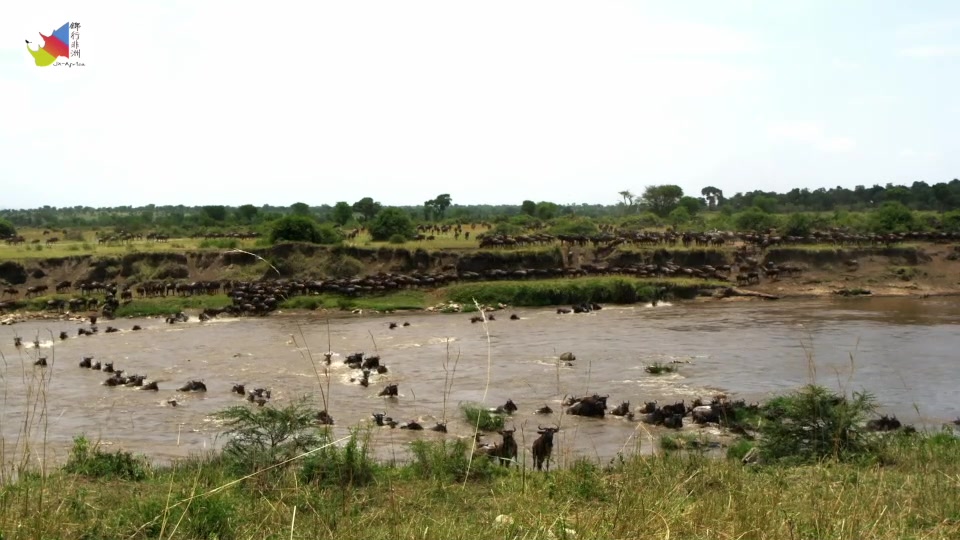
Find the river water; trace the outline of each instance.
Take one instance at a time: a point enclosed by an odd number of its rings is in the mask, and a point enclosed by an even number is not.
[[[960,345],[960,299],[867,298],[662,304],[658,306],[608,306],[594,313],[557,315],[554,309],[499,311],[485,329],[466,314],[366,315],[332,319],[306,314],[166,324],[160,318],[111,321],[121,332],[87,337],[76,337],[80,322],[38,321],[0,328],[0,351],[3,355],[0,431],[8,461],[31,440],[37,460],[42,447],[48,460],[63,461],[73,436],[83,433],[109,448],[123,448],[162,461],[214,449],[224,442],[212,413],[247,401],[230,391],[233,383],[272,389],[272,403],[283,404],[305,393],[320,402],[323,386],[340,436],[356,425],[369,425],[371,412],[382,411],[400,421],[419,419],[427,426],[447,416],[451,438],[472,434],[457,404],[481,401],[491,408],[512,397],[520,409],[507,423],[517,429],[518,444],[529,449],[538,424],[560,423],[560,456],[580,455],[607,460],[623,450],[649,452],[660,429],[609,416],[603,420],[533,413],[546,403],[558,412],[564,395],[609,394],[611,407],[627,399],[634,409],[645,401],[669,402],[722,393],[749,401],[762,400],[813,381],[837,390],[873,392],[885,411],[906,422],[935,427],[960,416],[960,397],[956,386]],[[107,374],[77,367],[84,355],[160,382],[160,392],[102,386]],[[381,457],[403,459],[412,439],[444,437],[439,432],[373,429],[375,451]],[[341,363],[346,354],[361,352],[380,355],[390,372],[372,377],[369,388],[349,381],[354,373]],[[656,362],[676,362],[678,373],[656,376],[645,373],[644,366]],[[175,390],[191,378],[205,381],[207,393],[180,393]],[[388,382],[400,385],[398,400],[376,396]],[[322,359],[328,348],[335,353],[327,382]],[[567,350],[577,356],[571,366],[559,365],[556,357]],[[48,357],[49,368],[32,366],[39,354]],[[13,345],[14,334],[28,345],[18,350]],[[71,334],[65,342],[55,338],[62,330]],[[410,324],[390,329],[389,322]],[[39,350],[31,342],[39,336]]]

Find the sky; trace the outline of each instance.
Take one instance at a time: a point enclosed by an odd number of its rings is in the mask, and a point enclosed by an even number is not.
[[[954,1],[848,0],[843,2],[714,0],[657,1],[409,0],[228,2],[219,0],[100,0],[93,2],[46,0],[42,2],[8,2],[0,8],[0,207],[243,204],[332,204],[370,196],[386,205],[416,205],[447,192],[455,204],[519,204],[522,200],[615,204],[625,189],[640,194],[647,185],[676,184],[696,196],[704,186],[716,186],[729,195],[745,191],[949,181],[960,174],[960,4]],[[80,65],[37,66],[28,51],[65,22],[79,22]]]

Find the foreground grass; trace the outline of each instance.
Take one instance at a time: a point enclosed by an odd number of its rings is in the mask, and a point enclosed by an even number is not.
[[[305,483],[293,470],[266,472],[240,482],[219,459],[189,460],[169,468],[150,468],[142,481],[91,478],[61,471],[48,477],[26,476],[16,484],[0,488],[0,530],[6,539],[33,538],[183,538],[492,539],[564,537],[563,529],[575,530],[578,539],[740,538],[745,540],[775,538],[956,538],[960,533],[960,445],[954,436],[900,437],[887,449],[882,463],[827,463],[802,467],[768,466],[745,467],[735,460],[714,460],[695,453],[673,452],[651,457],[630,457],[604,468],[583,460],[569,468],[545,474],[527,470],[514,471],[477,467],[481,473],[462,483],[422,464],[396,467],[377,465],[366,485]],[[513,524],[496,526],[497,515],[511,516]]]
[[[279,306],[284,309],[302,309],[313,310],[322,308],[331,309],[359,309],[383,311],[412,310],[424,309],[436,300],[435,295],[426,291],[418,290],[405,290],[388,293],[368,296],[350,297],[333,294],[325,294],[305,296],[296,296],[283,301]]]

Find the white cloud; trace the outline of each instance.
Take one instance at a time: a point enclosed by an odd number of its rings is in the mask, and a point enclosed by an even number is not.
[[[821,123],[813,122],[792,122],[772,125],[768,130],[770,137],[776,140],[795,142],[812,146],[826,153],[847,153],[853,151],[856,147],[856,141],[849,137],[844,136],[828,135],[825,128]]]
[[[911,47],[901,48],[897,54],[902,57],[915,58],[935,58],[956,56],[960,55],[960,46],[915,46]]]
[[[937,159],[941,157],[941,153],[936,151],[928,150],[917,150],[913,148],[904,148],[898,152],[898,157],[909,160],[928,161]]]

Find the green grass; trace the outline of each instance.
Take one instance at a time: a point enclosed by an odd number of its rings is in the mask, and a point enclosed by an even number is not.
[[[468,444],[451,440],[441,445],[422,441],[414,446],[412,464],[373,468],[373,481],[358,485],[345,481],[305,483],[297,466],[274,472],[263,472],[241,481],[216,457],[188,459],[165,467],[151,467],[143,480],[134,482],[53,471],[47,476],[23,475],[17,483],[0,487],[0,529],[7,538],[286,538],[389,539],[414,538],[466,540],[516,538],[563,538],[563,529],[575,530],[577,539],[736,538],[746,540],[777,538],[865,538],[887,540],[910,538],[955,538],[960,536],[960,498],[955,497],[960,470],[960,445],[954,436],[891,438],[884,466],[830,462],[801,466],[743,466],[737,461],[703,457],[697,452],[670,452],[653,456],[627,456],[609,465],[582,458],[569,467],[544,474],[531,471],[528,447],[525,470],[492,467],[487,460],[474,459],[465,484]],[[498,515],[510,516],[512,524],[497,525]]]
[[[181,238],[173,239],[166,242],[155,242],[151,240],[134,241],[127,243],[97,244],[91,233],[84,241],[62,241],[48,246],[44,244],[26,244],[15,246],[0,243],[0,260],[31,260],[47,258],[59,258],[84,255],[111,256],[120,256],[135,252],[154,253],[193,251],[222,251],[233,248],[250,249],[258,246],[258,240]]]
[[[664,288],[674,296],[682,298],[694,298],[700,289],[724,286],[721,282],[705,280],[681,279],[648,280],[625,277],[590,277],[586,278],[521,281],[499,281],[454,285],[441,291],[447,299],[462,303],[471,303],[474,299],[483,304],[503,303],[515,306],[547,306],[577,304],[587,302],[627,304],[650,301]]]
[[[417,290],[404,290],[377,295],[353,297],[331,294],[325,294],[306,296],[295,296],[284,301],[279,305],[283,309],[300,309],[313,310],[321,308],[334,309],[360,309],[382,311],[412,310],[423,309],[431,305],[431,294],[425,291]]]
[[[170,296],[158,298],[152,298],[136,299],[119,307],[114,314],[117,317],[164,316],[187,310],[201,310],[207,308],[223,308],[230,305],[231,301],[228,296],[221,294],[220,295]]]

